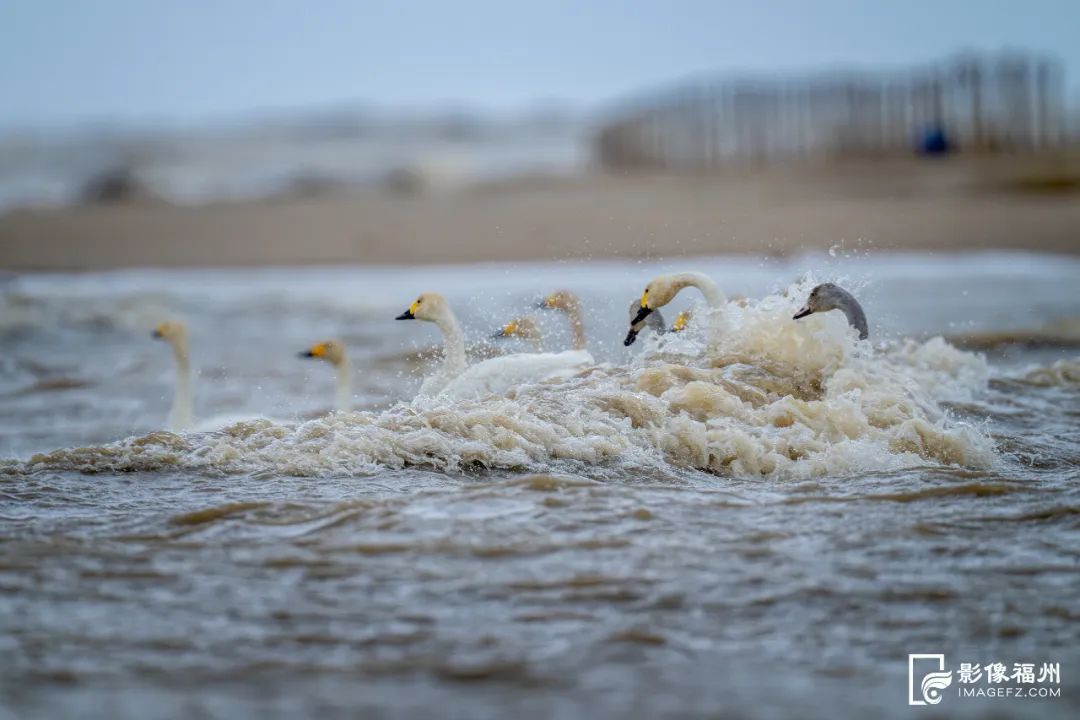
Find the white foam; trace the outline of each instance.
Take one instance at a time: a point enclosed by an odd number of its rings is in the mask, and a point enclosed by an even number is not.
[[[293,426],[261,421],[239,424],[216,433],[185,435],[156,433],[104,446],[65,450],[34,456],[26,467],[98,472],[179,468],[206,473],[267,473],[305,475],[367,475],[391,468],[418,466],[456,472],[477,467],[537,471],[589,468],[591,472],[699,469],[724,475],[793,478],[864,473],[930,464],[988,467],[994,462],[993,444],[983,430],[951,418],[941,404],[947,400],[972,398],[986,388],[987,368],[983,357],[954,349],[942,340],[890,342],[875,346],[859,340],[837,312],[795,321],[790,316],[814,280],[808,277],[785,291],[742,306],[733,303],[708,318],[704,313],[687,333],[647,339],[644,352],[626,366],[602,365],[567,379],[519,387],[508,395],[455,402],[426,397],[382,411],[335,414]]]

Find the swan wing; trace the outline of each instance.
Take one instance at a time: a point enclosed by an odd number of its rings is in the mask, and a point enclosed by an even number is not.
[[[584,366],[595,363],[590,353],[582,350],[554,353],[522,353],[491,358],[472,366],[445,387],[438,395],[453,398],[464,398],[490,394],[502,394],[519,384],[569,376]]]

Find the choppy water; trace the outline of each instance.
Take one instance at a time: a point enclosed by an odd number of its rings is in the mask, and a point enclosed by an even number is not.
[[[1062,698],[974,700],[947,696],[938,710],[955,715],[1073,717],[1080,706],[1077,593],[1080,588],[1080,352],[1075,344],[1080,262],[1071,259],[989,255],[948,257],[825,257],[763,263],[746,260],[445,268],[166,272],[14,277],[0,290],[0,637],[0,697],[12,716],[350,715],[471,717],[907,716],[907,653],[944,652],[952,662],[1061,662]],[[414,353],[438,341],[434,327],[392,320],[421,289],[442,290],[477,340],[560,286],[581,293],[593,352],[602,365],[564,382],[523,387],[508,398],[410,402],[426,366]],[[728,292],[751,298],[709,318],[700,308],[691,332],[622,348],[627,303],[659,268],[710,272]],[[172,356],[148,335],[158,321],[177,316],[190,326],[198,417],[247,412],[273,418],[182,436],[162,431],[172,392]],[[857,343],[836,313],[794,323],[789,317],[813,282],[829,279],[856,290],[871,320],[872,343]],[[295,354],[328,337],[342,337],[352,353],[355,413],[325,416],[335,389],[332,369]],[[568,342],[564,318],[545,316],[550,350]],[[965,340],[989,349],[985,355],[957,349]],[[689,290],[667,314],[698,301]],[[1039,338],[1024,345],[995,338]]]

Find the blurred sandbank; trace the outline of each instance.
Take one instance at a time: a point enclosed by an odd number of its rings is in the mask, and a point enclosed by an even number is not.
[[[967,156],[936,159],[848,160],[692,174],[587,172],[575,177],[542,176],[426,187],[415,182],[347,190],[328,188],[280,195],[267,199],[182,206],[146,197],[52,209],[14,210],[0,217],[0,266],[10,270],[87,270],[147,266],[226,266],[346,263],[373,264],[441,263],[729,254],[782,255],[843,245],[879,251],[1017,249],[1062,253],[1080,253],[1080,152],[1046,154]]]

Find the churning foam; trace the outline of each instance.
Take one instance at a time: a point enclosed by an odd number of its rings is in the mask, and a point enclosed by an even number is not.
[[[7,463],[8,471],[47,469],[101,472],[181,469],[206,473],[264,473],[302,475],[363,475],[410,466],[455,471],[478,468],[542,471],[589,468],[594,474],[697,469],[725,475],[794,478],[888,470],[932,463],[984,468],[994,461],[993,445],[985,431],[947,415],[942,401],[971,398],[985,389],[989,372],[982,356],[960,351],[941,340],[861,343],[838,312],[792,321],[792,314],[813,283],[808,279],[781,293],[741,306],[733,303],[711,313],[699,309],[690,331],[646,340],[645,351],[627,366],[597,366],[562,381],[521,386],[506,396],[454,402],[424,397],[382,411],[334,414],[292,426],[259,421],[238,424],[216,433],[181,435],[159,432],[103,446],[62,450],[35,456],[26,464]]]

